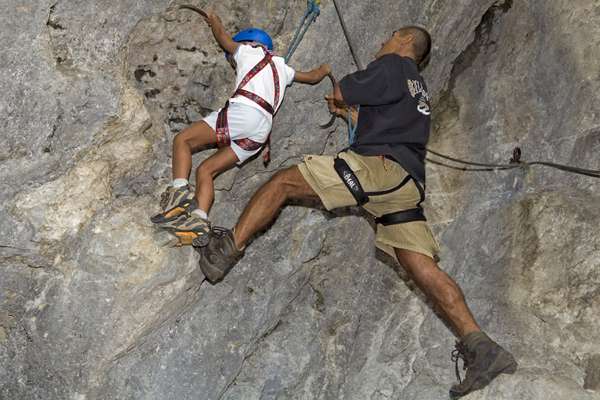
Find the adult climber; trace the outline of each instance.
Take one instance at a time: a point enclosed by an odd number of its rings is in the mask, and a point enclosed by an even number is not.
[[[425,171],[425,147],[429,138],[431,106],[427,88],[419,69],[426,64],[431,50],[431,38],[427,31],[419,27],[408,26],[394,32],[377,53],[367,69],[346,76],[326,99],[331,112],[342,117],[351,116],[357,126],[355,143],[337,156],[306,156],[303,163],[278,172],[257,191],[242,214],[233,231],[217,227],[212,231],[208,245],[196,249],[200,254],[200,267],[207,278],[213,283],[221,280],[243,255],[244,250],[251,237],[271,224],[288,200],[318,199],[326,209],[360,205],[377,218],[376,245],[396,259],[420,289],[434,304],[459,338],[452,356],[458,372],[458,360],[462,358],[467,377],[450,389],[451,398],[457,398],[484,387],[501,373],[514,373],[518,365],[512,355],[482,332],[467,305],[461,288],[437,264],[438,246],[425,220],[421,206],[424,199]]]

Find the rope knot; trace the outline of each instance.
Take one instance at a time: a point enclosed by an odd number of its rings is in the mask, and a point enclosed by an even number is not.
[[[520,148],[521,147],[515,147],[513,151],[513,154],[511,160],[510,158],[510,163],[512,164],[516,164],[521,163],[521,158],[522,152]]]

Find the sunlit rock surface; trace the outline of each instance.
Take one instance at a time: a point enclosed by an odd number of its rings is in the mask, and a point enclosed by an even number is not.
[[[1,24],[0,101],[0,399],[441,399],[455,379],[450,354],[455,339],[400,270],[374,252],[372,226],[357,209],[331,213],[300,206],[287,207],[271,229],[251,244],[244,259],[220,285],[204,283],[193,250],[166,247],[169,237],[153,229],[147,217],[157,210],[158,196],[170,179],[170,144],[175,133],[223,104],[233,87],[233,74],[203,21],[195,13],[174,11],[171,1],[2,0]],[[503,376],[467,399],[600,399],[600,240],[597,235],[600,218],[599,180],[541,168],[495,172],[463,172],[429,164],[427,213],[443,249],[441,266],[459,281],[483,329],[515,354],[521,366],[514,376]],[[436,105],[431,147],[446,153],[481,161],[508,163],[513,147],[521,146],[526,160],[543,159],[600,170],[600,6],[593,0],[543,2],[472,0],[340,2],[362,61],[366,64],[391,32],[404,24],[424,24],[434,34],[435,46],[431,63],[425,74]],[[316,126],[329,118],[321,98],[330,88],[325,83],[312,87],[293,85],[276,120],[273,135],[273,162],[265,169],[260,159],[218,177],[214,222],[231,227],[254,191],[277,169],[299,162],[303,154],[333,154],[347,144],[343,122],[324,132]],[[215,6],[230,31],[258,25],[273,33],[278,51],[283,54],[305,9],[305,1],[221,1]],[[323,1],[322,12],[291,61],[293,67],[304,70],[329,61],[339,77],[355,69],[331,1]],[[207,151],[195,157],[196,163],[211,153]]]

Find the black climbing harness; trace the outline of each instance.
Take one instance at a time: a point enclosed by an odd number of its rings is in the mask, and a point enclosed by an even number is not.
[[[414,178],[409,174],[396,186],[388,190],[368,192],[364,190],[358,178],[346,161],[338,155],[334,160],[334,169],[340,177],[347,188],[356,201],[358,206],[362,206],[368,203],[371,197],[386,195],[397,191],[401,189],[412,180],[420,193],[420,200],[415,208],[400,211],[383,215],[375,219],[376,223],[386,226],[402,224],[417,221],[427,221],[422,206],[425,199],[425,188]]]

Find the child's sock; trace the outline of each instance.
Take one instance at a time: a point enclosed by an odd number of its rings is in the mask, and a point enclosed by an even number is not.
[[[194,210],[193,209],[192,214],[193,214],[207,221],[208,221],[208,216],[206,212],[205,211],[198,208]]]
[[[179,179],[174,179],[172,182],[172,187],[177,188],[181,188],[188,185],[189,183],[190,182],[186,179],[178,178]]]

